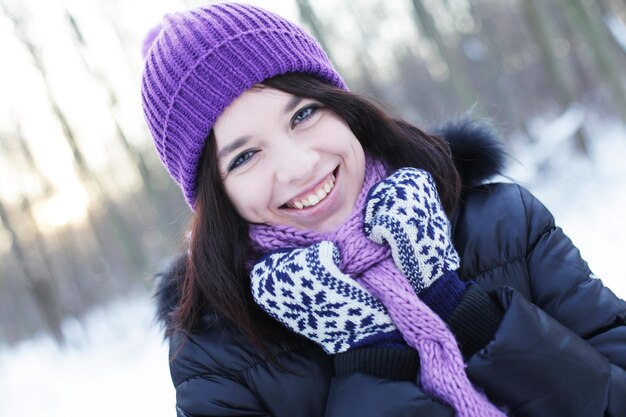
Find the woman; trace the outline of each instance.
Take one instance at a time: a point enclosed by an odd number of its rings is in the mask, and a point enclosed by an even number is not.
[[[503,154],[486,128],[466,121],[449,125],[437,137],[393,117],[363,97],[350,93],[315,40],[287,20],[254,6],[224,3],[168,15],[147,41],[142,87],[144,113],[162,161],[194,212],[188,251],[161,278],[158,295],[160,319],[164,321],[171,352],[170,365],[179,416],[257,415],[286,416],[366,415],[377,416],[583,416],[626,415],[626,304],[598,281],[546,209],[524,189],[514,184],[487,184],[487,180],[501,169]]]

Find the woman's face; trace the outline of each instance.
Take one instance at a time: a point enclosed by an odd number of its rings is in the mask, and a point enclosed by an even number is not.
[[[365,160],[363,148],[346,123],[338,116],[314,100],[299,97],[268,87],[255,87],[245,92],[232,103],[218,119],[214,126],[214,130],[219,168],[227,195],[238,212],[247,222],[291,226],[299,229],[323,232],[335,230],[352,212],[364,180]]]

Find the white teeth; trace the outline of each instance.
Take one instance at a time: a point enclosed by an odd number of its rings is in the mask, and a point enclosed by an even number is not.
[[[324,199],[333,188],[334,187],[335,177],[331,174],[328,181],[325,183],[318,189],[301,200],[295,200],[287,204],[292,208],[302,209],[307,207],[314,206]]]

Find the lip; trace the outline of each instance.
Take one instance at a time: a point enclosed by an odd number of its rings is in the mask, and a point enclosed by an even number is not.
[[[291,213],[298,213],[310,215],[322,210],[327,206],[332,203],[336,194],[336,191],[339,178],[339,165],[333,171],[305,192],[297,195],[289,200],[290,201],[303,198],[307,196],[320,187],[326,182],[331,174],[335,176],[335,184],[331,190],[323,200],[314,206],[306,207],[301,209],[288,207],[287,203],[280,209],[288,211]]]

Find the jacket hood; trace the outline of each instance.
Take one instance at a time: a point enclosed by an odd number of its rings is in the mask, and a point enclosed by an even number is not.
[[[466,118],[450,121],[429,129],[431,133],[444,137],[448,142],[456,167],[459,172],[464,187],[475,187],[487,181],[497,175],[501,175],[504,168],[506,155],[503,149],[502,144],[492,125],[484,121],[477,121]],[[155,276],[156,286],[155,296],[157,307],[156,319],[163,327],[166,338],[170,336],[174,329],[172,318],[172,313],[181,298],[180,285],[185,274],[187,255],[181,255],[165,270]]]
[[[430,130],[434,134],[444,137],[448,142],[455,165],[460,175],[464,187],[476,187],[496,176],[503,174],[507,155],[504,150],[502,143],[495,129],[491,124],[484,120],[478,121],[466,118],[449,121]]]

